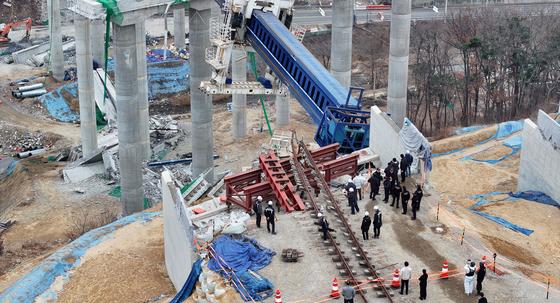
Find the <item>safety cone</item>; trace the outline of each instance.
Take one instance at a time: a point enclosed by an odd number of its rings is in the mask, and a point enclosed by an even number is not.
[[[440,274],[440,278],[445,279],[447,279],[449,277],[448,266],[448,262],[446,259],[443,263],[442,269]]]
[[[277,288],[275,295],[275,301],[273,302],[278,303],[282,303],[282,299],[280,290],[278,289]]]
[[[394,273],[393,271],[391,286],[393,288],[400,288],[400,278],[399,269],[395,269]]]
[[[330,296],[334,298],[339,298],[340,296],[339,288],[337,279],[335,278],[334,277],[332,284],[332,288]]]

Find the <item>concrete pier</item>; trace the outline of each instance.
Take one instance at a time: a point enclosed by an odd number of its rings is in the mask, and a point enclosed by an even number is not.
[[[62,45],[61,17],[60,10],[60,0],[48,0],[47,4],[48,4],[49,31],[50,35],[50,66],[53,77],[57,80],[62,81],[64,78],[64,61]]]
[[[179,49],[185,49],[185,11],[184,7],[180,7],[182,8],[177,8],[173,10],[174,24],[174,36],[175,46]]]
[[[338,80],[344,87],[349,88],[351,83],[352,48],[352,35],[354,4],[354,0],[338,0],[333,2],[332,28],[331,43],[330,71],[334,78]]]
[[[121,200],[123,207],[123,215],[128,215],[143,210],[143,195],[142,177],[143,175],[141,163],[144,156],[140,147],[141,135],[141,127],[140,120],[138,116],[139,110],[138,58],[136,42],[137,28],[135,24],[123,26],[114,24],[114,34],[116,61],[116,95],[118,137],[119,141],[120,180],[122,193]]]
[[[406,115],[407,101],[408,68],[409,58],[410,29],[411,11],[411,0],[397,0],[392,2],[392,10],[390,30],[390,51],[388,81],[388,113],[398,126],[402,127],[403,121]]]
[[[138,116],[140,128],[140,147],[142,158],[142,160],[149,161],[151,154],[149,128],[149,111],[148,88],[147,78],[146,43],[146,38],[145,21],[142,21],[136,24],[136,43],[137,65],[138,98]]]
[[[106,25],[105,20],[91,20],[91,43],[93,59],[102,67],[104,67],[104,57],[105,33]]]
[[[280,128],[285,126],[289,124],[290,116],[290,95],[288,91],[287,95],[277,95],[276,98],[275,102],[276,116],[276,128]],[[283,88],[286,90],[287,92],[287,88]]]
[[[246,103],[246,95],[238,94],[232,94],[232,133],[234,138],[237,139],[244,138],[247,132],[246,111],[247,106]],[[247,77],[246,73],[247,71],[246,65],[247,61],[246,55],[244,51],[240,49],[234,49],[232,52],[232,81],[246,81]]]
[[[211,13],[211,8],[198,10],[192,9],[189,10],[189,30],[191,58],[190,90],[191,98],[192,128],[192,154],[193,160],[192,165],[193,175],[197,176],[209,169],[213,169],[213,136],[212,113],[212,98],[202,92],[199,88],[200,82],[211,78],[211,70],[209,65],[205,61],[205,51],[209,44],[209,20]],[[205,176],[207,180],[213,182],[214,177],[213,170]]]
[[[84,157],[90,156],[97,148],[96,114],[94,96],[93,92],[92,51],[90,39],[90,20],[77,15],[74,21],[75,30],[76,52],[76,59],[78,75],[79,111],[80,109],[80,128],[82,148]]]

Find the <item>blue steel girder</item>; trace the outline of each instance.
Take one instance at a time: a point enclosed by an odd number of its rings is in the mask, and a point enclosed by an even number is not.
[[[365,148],[369,146],[369,126],[370,114],[368,111],[364,111],[353,109],[329,107],[326,111],[317,130],[315,137],[316,142],[321,146],[328,145],[334,143],[339,143],[339,148],[338,152],[344,154]]]
[[[246,38],[271,69],[290,90],[293,95],[300,103],[312,118],[315,124],[319,125],[328,107],[340,108],[344,107],[358,109],[361,102],[350,95],[348,90],[341,85],[323,66],[292,34],[277,17],[271,13],[259,11],[254,11],[247,29]]]

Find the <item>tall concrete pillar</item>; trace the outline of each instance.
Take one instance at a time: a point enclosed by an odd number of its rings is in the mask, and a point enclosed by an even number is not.
[[[190,60],[191,67],[190,80],[190,84],[192,123],[192,142],[193,172],[195,176],[200,174],[213,167],[213,137],[212,114],[212,100],[211,96],[204,94],[199,88],[200,82],[211,78],[211,70],[205,61],[205,51],[209,44],[209,20],[211,13],[211,9],[195,10],[190,8],[189,15]],[[206,180],[214,182],[213,170],[206,176]]]
[[[388,87],[388,112],[396,124],[401,128],[406,115],[407,99],[407,87],[408,73],[409,53],[410,31],[411,9],[411,0],[396,0],[392,2],[392,9],[390,31],[390,51],[389,64]]]
[[[47,4],[48,4],[49,31],[50,35],[50,67],[52,72],[52,76],[57,80],[62,81],[64,78],[64,61],[62,45],[61,17],[60,10],[60,0],[48,0]]]
[[[232,94],[232,131],[234,139],[239,139],[246,136],[247,123],[246,122],[246,95],[238,94]],[[232,81],[246,81],[247,77],[246,73],[247,71],[246,65],[247,61],[245,52],[241,49],[236,48],[232,52]]]
[[[277,95],[276,98],[275,102],[276,114],[276,128],[284,127],[285,126],[289,124],[290,116],[290,95],[288,92],[287,95]]]
[[[100,66],[104,67],[104,59],[105,31],[106,27],[105,20],[101,19],[97,20],[91,20],[91,40],[93,60],[95,60]]]
[[[334,78],[338,80],[344,87],[349,88],[351,83],[352,48],[352,34],[354,7],[354,0],[338,0],[333,1],[332,16],[331,46],[330,71]]]
[[[142,21],[136,24],[136,44],[137,66],[138,97],[138,105],[139,109],[138,116],[140,128],[140,146],[142,157],[142,159],[146,161],[150,159],[151,155],[149,127],[149,104],[148,95],[147,72],[147,67],[146,54],[147,50],[146,45],[146,38],[145,21]]]
[[[184,7],[180,7],[182,8],[177,8],[173,10],[174,24],[174,36],[175,46],[179,49],[185,49],[185,11]]]
[[[140,147],[141,130],[140,120],[138,116],[140,103],[138,100],[139,96],[137,51],[136,42],[136,25],[131,25],[121,26],[114,24],[114,34],[116,61],[116,68],[115,72],[116,80],[115,86],[116,90],[117,121],[119,145],[119,157],[121,192],[122,190],[121,202],[123,205],[123,215],[128,215],[143,210],[143,204],[142,169],[141,165],[143,157]]]
[[[80,127],[82,150],[84,157],[90,156],[97,147],[96,116],[95,104],[93,90],[93,77],[92,52],[90,38],[90,21],[82,16],[77,15],[74,22],[75,27],[76,57],[77,69],[80,118]]]

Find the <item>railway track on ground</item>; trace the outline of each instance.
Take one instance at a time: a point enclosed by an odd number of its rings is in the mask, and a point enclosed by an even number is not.
[[[389,302],[393,302],[392,293],[385,287],[384,282],[379,276],[367,253],[362,246],[345,217],[343,212],[338,202],[330,190],[330,188],[313,159],[310,152],[303,141],[298,141],[294,136],[292,139],[292,152],[294,155],[290,161],[295,173],[294,175],[297,183],[305,193],[308,201],[315,214],[321,212],[325,215],[329,212],[335,216],[337,221],[342,227],[344,236],[348,238],[346,243],[350,245],[350,252],[355,256],[358,261],[358,267],[364,268],[363,274],[366,275],[367,283],[375,283],[380,292],[378,292],[378,297],[385,297]],[[358,273],[353,271],[349,256],[345,256],[345,251],[341,244],[337,242],[335,237],[329,232],[327,236],[326,244],[332,247],[328,252],[335,255],[333,261],[337,262],[337,268],[342,269],[342,274],[348,277],[348,280],[353,281],[357,291],[358,296],[366,303],[368,303],[365,289],[361,286],[365,283],[357,279]],[[315,180],[320,190],[319,196],[315,196],[308,174],[306,174],[306,169],[311,169],[311,175]],[[325,201],[324,205],[319,205],[318,200]]]

